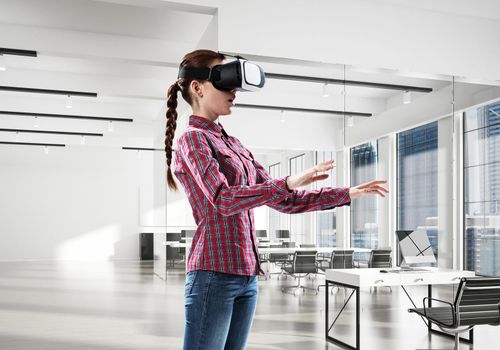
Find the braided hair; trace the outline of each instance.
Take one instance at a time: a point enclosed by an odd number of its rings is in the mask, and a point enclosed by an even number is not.
[[[182,79],[179,79],[169,87],[167,94],[167,105],[166,120],[167,118],[165,137],[165,148],[167,167],[167,182],[169,190],[177,191],[178,188],[171,170],[172,154],[173,150],[172,146],[176,127],[177,117],[178,117],[176,109],[178,104],[177,99],[177,94],[180,91],[183,98],[188,104],[192,106],[193,100],[190,94],[189,89],[191,82],[195,79],[186,78]],[[214,60],[224,60],[224,55],[214,51],[201,49],[202,50],[196,50],[185,55],[180,65],[180,68],[199,68],[208,67]]]

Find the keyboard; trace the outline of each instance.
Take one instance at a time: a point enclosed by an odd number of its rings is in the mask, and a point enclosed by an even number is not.
[[[430,270],[422,268],[393,268],[395,269],[389,268],[391,269],[384,269],[380,270],[380,272],[395,273],[420,272],[431,272]]]

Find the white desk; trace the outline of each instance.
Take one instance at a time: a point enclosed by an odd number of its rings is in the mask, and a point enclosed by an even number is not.
[[[343,269],[327,269],[325,272],[326,285],[325,294],[326,309],[325,324],[325,333],[326,339],[338,345],[351,349],[360,350],[360,287],[366,287],[395,286],[402,286],[405,292],[412,302],[411,298],[404,288],[404,286],[417,285],[428,285],[428,297],[432,299],[432,285],[441,284],[452,284],[459,283],[461,277],[472,277],[476,274],[472,271],[465,271],[425,267],[429,272],[421,272],[417,271],[394,273],[382,273],[379,268]],[[356,345],[352,346],[330,335],[330,330],[355,292],[356,296]],[[352,289],[352,292],[335,319],[330,325],[329,314],[329,298],[328,287],[332,285],[336,285]],[[442,332],[432,329],[432,325],[428,322],[428,330],[432,332],[437,332],[442,334]],[[472,339],[472,329],[469,334],[470,339]],[[428,305],[431,306],[431,300]]]
[[[345,250],[354,250],[355,253],[370,253],[372,249],[366,248],[351,248],[329,247],[322,247],[300,248],[287,248],[283,247],[277,248],[263,248],[258,248],[259,253],[281,253],[286,254],[284,253],[292,254],[296,251],[309,251],[314,250],[320,253],[330,253],[334,251]]]

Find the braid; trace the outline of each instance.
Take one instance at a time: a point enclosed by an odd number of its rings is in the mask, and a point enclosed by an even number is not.
[[[165,138],[165,147],[167,166],[167,180],[168,186],[170,190],[177,191],[177,185],[175,181],[171,170],[172,152],[172,146],[176,127],[177,113],[176,109],[177,107],[177,95],[180,90],[180,85],[176,82],[170,86],[168,92],[167,109],[166,116],[167,120]]]

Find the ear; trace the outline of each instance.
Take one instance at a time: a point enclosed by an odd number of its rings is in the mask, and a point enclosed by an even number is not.
[[[200,82],[196,80],[193,80],[190,84],[190,88],[193,95],[199,97],[199,98],[203,97],[203,84]]]

